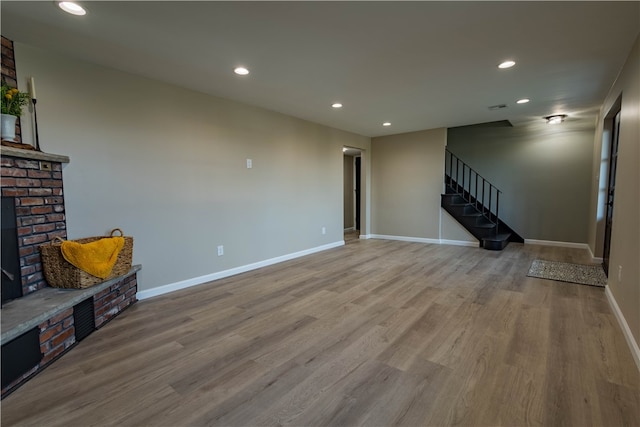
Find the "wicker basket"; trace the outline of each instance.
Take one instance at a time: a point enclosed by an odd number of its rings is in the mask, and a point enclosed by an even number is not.
[[[87,288],[110,279],[126,274],[130,269],[132,264],[133,242],[133,237],[124,236],[121,229],[117,228],[111,231],[110,236],[102,236],[92,237],[74,240],[74,242],[84,244],[99,240],[105,237],[113,237],[115,232],[119,232],[124,239],[124,243],[123,247],[119,253],[115,264],[109,277],[103,279],[92,275],[74,266],[65,260],[61,251],[61,244],[64,240],[57,238],[51,242],[44,244],[39,247],[42,260],[44,276],[48,284],[52,287],[78,289]]]

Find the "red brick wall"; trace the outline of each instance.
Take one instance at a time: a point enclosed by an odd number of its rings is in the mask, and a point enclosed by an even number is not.
[[[94,296],[95,323],[96,328],[100,328],[104,323],[112,318],[127,307],[137,301],[136,295],[137,291],[137,282],[136,275],[132,275],[122,281],[99,293]]]
[[[11,87],[17,87],[17,81],[14,52],[13,41],[1,36],[1,75],[3,80]],[[15,142],[22,142],[21,138],[20,117],[16,122],[16,133]]]
[[[38,245],[53,240],[56,236],[67,239],[61,163],[51,162],[51,171],[40,170],[40,161],[2,156],[0,163],[0,171],[1,179],[0,184],[2,196],[14,197],[16,202],[16,210],[23,296],[47,286],[43,276],[41,260]]]
[[[43,357],[39,366],[44,366],[54,358],[62,353],[76,342],[75,337],[75,331],[73,313],[73,308],[69,308],[63,312],[39,325],[40,331],[40,347]]]
[[[13,87],[17,87],[16,74],[15,62],[14,57],[14,49],[12,41],[2,36],[1,39],[1,54],[2,58],[1,63],[1,69],[2,79],[6,81],[9,86]]]

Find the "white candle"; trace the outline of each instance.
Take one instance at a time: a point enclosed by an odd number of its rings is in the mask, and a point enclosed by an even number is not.
[[[32,99],[36,99],[36,93],[34,77],[30,77],[30,95]]]

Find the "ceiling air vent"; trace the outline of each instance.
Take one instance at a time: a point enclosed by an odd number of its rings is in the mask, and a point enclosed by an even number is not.
[[[505,104],[499,104],[497,105],[489,106],[488,109],[494,111],[494,110],[498,110],[507,108],[507,105]]]

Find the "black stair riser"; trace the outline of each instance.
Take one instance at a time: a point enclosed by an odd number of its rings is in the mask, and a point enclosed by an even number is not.
[[[475,223],[476,219],[459,215],[455,211],[455,209],[451,209],[444,205],[443,208],[461,223],[473,236],[479,240],[481,240],[486,237],[495,234],[494,229],[478,228]]]
[[[476,227],[477,226],[484,228],[483,226],[494,225],[487,218],[481,215],[474,215],[478,212],[471,206],[463,206],[453,205],[449,207],[448,212],[452,214],[457,220],[465,225]]]
[[[490,241],[486,240],[484,241],[482,246],[484,249],[491,250],[499,250],[497,251],[504,249],[507,245],[509,241],[507,238],[506,240],[496,241]]]
[[[488,181],[475,170],[447,149],[445,157],[445,192],[441,198],[441,207],[449,213],[475,237],[479,240],[480,246],[490,250],[502,250],[510,241],[523,242],[525,241],[507,225],[498,219],[499,200],[501,191]],[[462,179],[460,183],[460,167],[462,167]],[[484,196],[488,184],[488,197]]]
[[[511,231],[508,227],[501,224],[496,231],[496,227],[486,218],[478,213],[474,206],[467,204],[463,205],[451,203],[451,201],[457,199],[453,195],[443,195],[442,198],[441,206],[469,231],[479,242],[480,247],[490,250],[502,250],[508,244],[511,235]]]
[[[479,212],[472,203],[465,203],[464,206],[450,206],[453,199],[457,201],[463,200],[459,194],[455,192],[453,188],[446,184],[445,188],[446,194],[443,194],[441,200],[441,205],[448,212],[466,228],[476,224],[467,222],[460,219],[464,215],[471,215]],[[500,227],[497,233],[502,234],[511,233],[510,242],[524,243],[524,239],[516,233],[507,225],[500,221]],[[479,238],[470,229],[475,238]],[[494,215],[491,215],[492,219],[495,221]],[[447,209],[444,205],[449,206]]]

